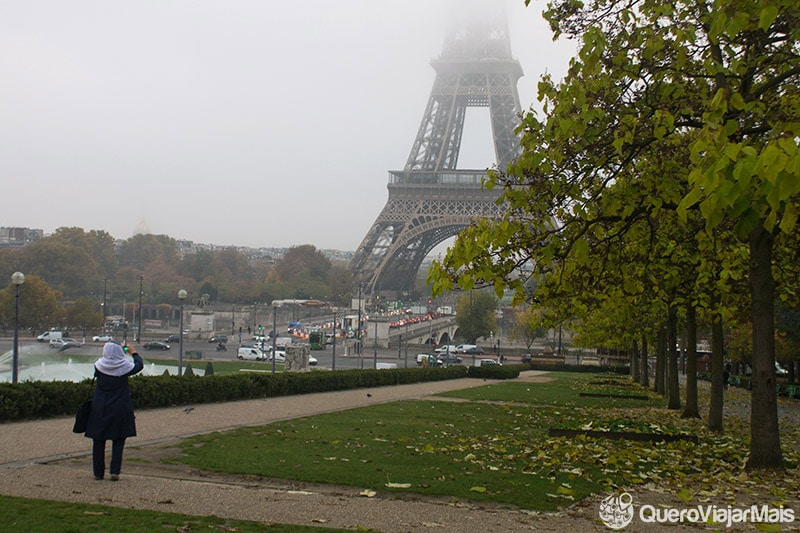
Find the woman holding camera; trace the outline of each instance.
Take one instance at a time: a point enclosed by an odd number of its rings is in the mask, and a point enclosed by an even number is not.
[[[104,345],[102,357],[95,363],[95,372],[96,384],[85,436],[93,440],[93,471],[95,480],[103,480],[105,472],[105,449],[107,440],[112,440],[112,453],[109,471],[111,481],[118,481],[121,470],[122,456],[126,438],[136,435],[135,417],[127,378],[138,373],[143,369],[143,360],[132,346],[124,348],[115,342],[109,342]],[[132,362],[126,355],[126,351],[133,358]]]

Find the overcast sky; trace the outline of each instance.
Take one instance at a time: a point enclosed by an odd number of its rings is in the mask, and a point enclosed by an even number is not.
[[[8,0],[0,2],[0,176],[3,186],[0,226],[40,228],[49,233],[64,225],[108,231],[115,238],[127,238],[140,230],[203,243],[260,247],[312,244],[321,249],[355,250],[386,203],[388,171],[402,169],[409,154],[435,77],[429,61],[440,54],[451,0],[286,0]],[[508,0],[512,51],[525,73],[518,86],[523,109],[536,105],[536,83],[544,71],[562,77],[575,45],[554,42],[541,16],[542,0],[525,7],[523,0]],[[494,163],[487,109],[468,110],[459,168],[486,168]]]

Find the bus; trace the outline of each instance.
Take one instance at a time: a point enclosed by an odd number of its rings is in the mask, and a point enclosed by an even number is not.
[[[309,333],[308,339],[311,350],[322,350],[326,349],[326,336],[324,332],[318,330],[314,330]]]

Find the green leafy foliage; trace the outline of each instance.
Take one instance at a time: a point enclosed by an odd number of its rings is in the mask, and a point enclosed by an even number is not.
[[[110,506],[0,496],[0,520],[4,525],[4,530],[11,532],[47,531],[58,532],[85,531],[114,531],[118,533],[147,533],[160,530],[189,531],[235,531],[241,533],[330,533],[342,530],[313,526],[274,524],[222,518],[213,515],[201,516],[192,516],[173,513],[128,509]]]

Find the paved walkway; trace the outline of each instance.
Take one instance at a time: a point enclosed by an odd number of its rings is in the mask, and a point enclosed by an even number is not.
[[[361,527],[383,532],[421,532],[426,531],[470,533],[533,531],[608,531],[598,520],[598,500],[584,501],[564,513],[549,514],[526,512],[478,502],[379,493],[376,497],[366,498],[359,494],[364,487],[342,487],[237,477],[196,472],[183,465],[165,465],[153,460],[164,446],[193,435],[254,425],[392,401],[423,398],[436,393],[484,385],[484,380],[461,379],[448,381],[195,406],[192,410],[181,407],[137,411],[138,437],[128,439],[120,482],[94,481],[91,472],[90,440],[71,433],[72,419],[64,418],[51,420],[4,424],[0,430],[0,494],[42,499],[181,513],[189,515],[210,515],[268,523],[284,523],[353,529]],[[543,380],[542,372],[526,372],[518,379]],[[148,457],[146,461],[137,461],[138,454]],[[667,532],[684,528],[669,526]],[[657,527],[646,531],[663,530]]]

